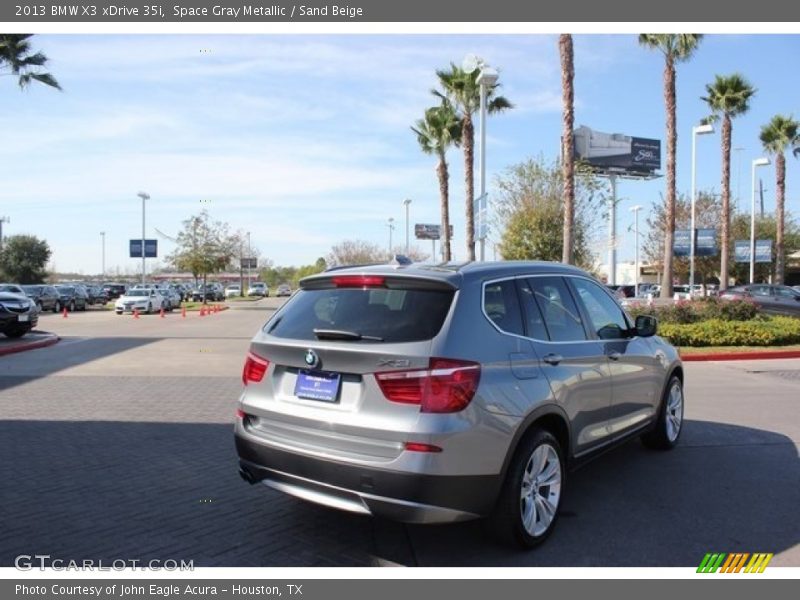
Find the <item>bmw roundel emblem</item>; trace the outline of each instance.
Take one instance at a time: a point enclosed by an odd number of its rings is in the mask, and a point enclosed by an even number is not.
[[[316,367],[319,363],[319,358],[317,354],[312,349],[308,349],[305,354],[304,359],[306,364],[310,367]]]

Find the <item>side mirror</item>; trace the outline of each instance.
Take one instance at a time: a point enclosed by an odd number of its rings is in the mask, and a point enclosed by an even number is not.
[[[638,315],[635,320],[635,327],[636,335],[643,337],[650,337],[655,335],[657,331],[657,320],[654,316],[646,315]]]

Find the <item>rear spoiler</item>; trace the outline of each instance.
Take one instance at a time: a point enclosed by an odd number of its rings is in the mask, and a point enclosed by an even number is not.
[[[360,289],[390,289],[413,290],[429,290],[452,291],[457,289],[457,285],[452,282],[439,278],[421,276],[417,274],[399,273],[384,273],[351,271],[347,273],[326,271],[327,272],[302,279],[299,283],[300,288],[304,290],[317,290],[341,288]]]

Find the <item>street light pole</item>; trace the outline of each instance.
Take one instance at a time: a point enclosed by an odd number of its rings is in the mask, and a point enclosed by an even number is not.
[[[145,206],[145,201],[151,198],[146,192],[140,192],[136,195],[141,198],[142,202],[142,243],[141,247],[142,269],[142,284],[145,284],[146,278],[145,253]]]
[[[406,222],[406,236],[405,251],[407,257],[410,253],[410,240],[409,217],[409,207],[412,199],[406,199],[402,202],[405,206]]]
[[[391,258],[392,252],[392,244],[394,225],[394,219],[395,218],[391,217],[388,219],[389,237],[389,254]]]
[[[480,220],[478,229],[480,245],[480,262],[485,260],[485,222],[486,217],[485,210],[482,210],[481,203],[485,202],[486,188],[486,121],[488,89],[496,83],[498,79],[498,75],[497,71],[487,65],[483,65],[479,74],[476,80],[480,87],[480,127],[479,166],[480,182],[479,189],[481,202],[478,203],[478,216]]]
[[[692,127],[692,156],[691,179],[691,205],[690,228],[690,265],[689,288],[689,298],[693,296],[695,277],[696,233],[695,235],[696,223],[696,139],[698,135],[710,134],[715,131],[711,123]]]
[[[755,226],[756,204],[756,181],[755,176],[756,168],[760,166],[766,166],[770,164],[769,158],[763,157],[752,160],[752,182],[751,187],[752,191],[751,200],[751,220],[750,243],[750,265],[749,280],[750,284],[754,284],[755,274]]]
[[[252,260],[251,239],[251,232],[247,231],[248,247],[248,265],[247,272],[248,292],[249,294],[249,289],[251,285],[251,264]],[[243,289],[242,292],[243,295]]]
[[[616,237],[617,180],[617,174],[611,173],[609,176],[611,191],[609,210],[608,239],[608,285],[616,285],[617,257],[616,248],[617,244]]]
[[[635,205],[629,209],[634,213],[634,224],[635,246],[635,264],[634,287],[634,296],[638,296],[639,292],[639,278],[640,274],[639,255],[639,219],[638,215],[643,206],[640,205]]]
[[[100,231],[101,239],[101,279],[105,279],[105,231]]]
[[[3,224],[6,223],[10,223],[10,218],[6,216],[2,216],[4,217],[0,217],[0,250],[2,249],[3,245],[3,236],[2,232]]]

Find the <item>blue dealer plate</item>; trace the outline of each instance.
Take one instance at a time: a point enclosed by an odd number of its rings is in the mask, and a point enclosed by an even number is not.
[[[305,370],[300,370],[298,376],[295,388],[295,395],[299,398],[323,401],[336,403],[341,379],[341,374],[325,372]]]

